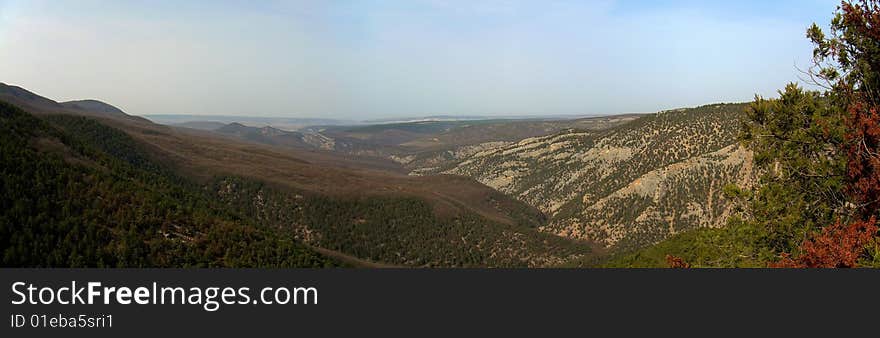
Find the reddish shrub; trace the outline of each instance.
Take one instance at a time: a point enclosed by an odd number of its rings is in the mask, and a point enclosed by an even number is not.
[[[873,217],[868,221],[858,221],[845,225],[839,222],[827,227],[819,234],[801,244],[801,253],[793,258],[785,253],[781,261],[771,264],[771,267],[788,268],[848,268],[857,267],[858,258],[866,251],[865,247],[874,241],[878,228]]]
[[[666,254],[666,258],[667,264],[670,268],[689,268],[691,267],[689,263],[685,262],[682,258],[675,256]]]
[[[781,260],[770,265],[775,267],[856,267],[858,259],[866,250],[866,246],[877,241],[876,215],[880,207],[880,112],[880,39],[880,0],[862,0],[858,1],[843,1],[839,9],[840,17],[832,22],[834,38],[826,41],[822,34],[811,33],[818,45],[815,55],[824,58],[831,56],[835,58],[844,76],[837,81],[834,90],[846,100],[846,143],[843,150],[847,155],[846,177],[847,181],[845,192],[854,206],[855,215],[858,220],[848,224],[837,223],[825,227],[822,231],[800,245],[800,254],[796,258],[786,254]]]

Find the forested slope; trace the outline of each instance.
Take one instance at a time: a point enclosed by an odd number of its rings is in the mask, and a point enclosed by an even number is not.
[[[298,243],[290,233],[262,226],[228,208],[222,207],[197,187],[153,162],[127,134],[84,117],[57,115],[39,119],[7,103],[0,102],[0,244],[3,266],[40,267],[245,267],[249,266],[318,267],[338,264]]]
[[[541,233],[535,229],[544,222],[541,213],[463,177],[412,178],[373,174],[308,162],[262,146],[235,143],[227,139],[191,137],[177,140],[175,132],[162,126],[78,116],[41,113],[40,118],[3,103],[2,220],[1,240],[4,266],[136,266],[159,267],[198,266],[326,266],[338,263],[309,249],[309,245],[374,262],[405,266],[548,266],[591,254],[590,244]],[[240,147],[245,149],[241,164],[229,158]],[[206,165],[214,161],[237,165],[231,169]],[[272,171],[288,179],[279,180],[265,174]],[[275,156],[253,158],[254,154]],[[330,190],[309,188],[323,186]]]

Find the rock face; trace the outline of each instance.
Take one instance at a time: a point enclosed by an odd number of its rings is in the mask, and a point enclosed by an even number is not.
[[[523,139],[514,143],[497,143],[458,150],[452,163],[416,169],[413,174],[447,173],[468,176],[536,207],[550,216],[550,222],[540,230],[566,237],[593,240],[611,248],[639,247],[658,242],[675,233],[698,227],[717,227],[725,224],[731,206],[722,196],[722,187],[730,183],[749,185],[752,179],[751,155],[735,141],[745,104],[717,104],[694,108],[660,112],[608,130],[598,131],[569,130],[555,135]]]

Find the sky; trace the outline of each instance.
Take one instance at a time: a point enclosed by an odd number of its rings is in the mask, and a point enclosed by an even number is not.
[[[804,32],[813,21],[827,28],[838,0],[752,1],[504,1],[437,0],[333,1],[87,1],[0,0],[0,82],[17,85],[58,101],[92,98],[103,100],[133,114],[233,115],[367,119],[440,115],[571,115],[647,112],[719,102],[750,101],[756,94],[771,97],[788,82],[798,82],[801,68],[809,66],[812,48]]]

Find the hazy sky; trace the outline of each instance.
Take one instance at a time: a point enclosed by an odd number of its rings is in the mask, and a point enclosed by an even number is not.
[[[456,115],[586,114],[595,113],[644,112],[723,101],[747,101],[756,93],[769,96],[799,75],[795,66],[807,66],[812,49],[803,32],[814,21],[826,28],[838,1],[480,1],[409,0],[391,1],[178,1],[70,1],[0,0],[0,82],[18,85],[57,100],[98,98],[134,114],[202,114],[345,118],[360,119],[443,114]]]

